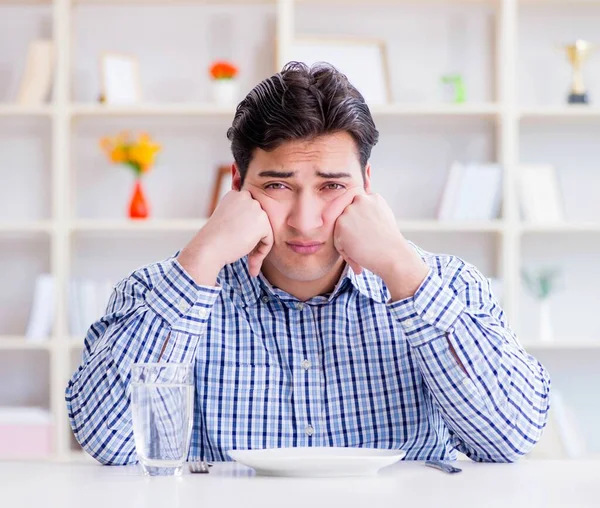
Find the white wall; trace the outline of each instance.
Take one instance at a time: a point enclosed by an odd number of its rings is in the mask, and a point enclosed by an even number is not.
[[[213,6],[179,3],[175,6],[114,6],[80,5],[73,9],[72,100],[78,103],[95,102],[99,93],[98,59],[103,50],[133,53],[140,59],[144,97],[153,102],[201,102],[209,99],[208,65],[214,58],[230,58],[241,64],[241,89],[245,92],[275,70],[276,9],[274,5]],[[429,104],[441,100],[440,74],[459,71],[466,77],[470,103],[487,103],[498,99],[495,67],[495,9],[491,4],[430,2],[372,3],[360,5],[299,4],[295,29],[302,34],[364,36],[382,38],[387,42],[393,94],[396,102]],[[204,218],[216,166],[231,160],[226,134],[229,118],[149,117],[78,118],[72,125],[71,169],[74,185],[70,201],[72,219],[118,219],[124,217],[132,179],[126,169],[108,164],[98,148],[98,138],[125,128],[148,130],[165,148],[146,182],[155,218]],[[373,182],[401,219],[433,219],[451,161],[496,161],[502,149],[497,142],[500,127],[495,119],[378,116],[381,140],[372,153]],[[562,105],[571,78],[565,55],[554,47],[577,37],[596,38],[600,24],[600,6],[526,6],[521,9],[518,27],[518,101],[523,107]],[[522,162],[556,164],[562,184],[569,219],[600,221],[598,155],[599,116],[591,119],[522,121],[518,151]],[[600,233],[536,234],[525,235],[522,248],[522,263],[557,263],[565,268],[566,289],[557,296],[553,317],[558,337],[565,340],[600,337],[600,325],[595,319],[598,296]],[[0,117],[0,221],[50,218],[51,128],[49,119]],[[118,278],[140,265],[166,256],[184,245],[191,234],[180,232],[161,233],[75,233],[71,241],[72,275]],[[0,335],[23,335],[36,274],[49,270],[50,242],[42,235],[2,235],[0,246]],[[0,6],[0,101],[13,101],[23,68],[27,43],[32,37],[50,35],[51,11],[48,5]],[[594,429],[600,421],[598,394],[600,348],[591,351],[547,352],[540,355],[547,361],[558,387],[565,390],[585,421],[584,430],[593,452],[600,453],[600,439]],[[458,254],[479,267],[489,277],[501,276],[499,255],[503,240],[494,233],[411,232],[405,235],[429,250]],[[48,400],[47,368],[43,354],[33,361],[29,374],[38,384],[19,384],[20,403]],[[537,335],[537,307],[524,290],[520,296],[520,321],[513,323],[525,341]],[[594,103],[600,103],[600,53],[586,66],[586,79]],[[0,368],[0,387],[8,384],[15,369]],[[0,351],[0,366],[9,364],[17,353]],[[0,405],[15,401],[0,390]]]

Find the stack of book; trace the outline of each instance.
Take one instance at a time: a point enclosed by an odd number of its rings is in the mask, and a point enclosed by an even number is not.
[[[68,291],[68,308],[71,334],[75,336],[84,336],[90,325],[103,316],[115,284],[110,280],[97,281],[86,278],[74,278],[69,282]],[[55,279],[51,274],[40,274],[36,280],[32,307],[26,333],[26,339],[30,341],[43,341],[48,339],[52,334],[55,315],[56,302]]]
[[[499,218],[502,199],[502,167],[497,164],[483,164],[471,163],[465,164],[455,161],[450,167],[437,212],[437,218],[441,221],[485,221]],[[559,180],[554,166],[539,164],[537,165],[522,165],[518,166],[515,182],[522,220],[532,223],[549,223],[565,221],[565,214]]]

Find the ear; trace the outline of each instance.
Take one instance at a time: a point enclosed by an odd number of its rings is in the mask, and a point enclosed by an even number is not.
[[[241,174],[235,163],[233,163],[231,168],[232,176],[232,190],[240,191],[241,189],[242,184],[241,179]]]
[[[371,188],[371,167],[368,163],[365,169],[364,183],[364,187],[365,191],[368,195],[372,193]]]

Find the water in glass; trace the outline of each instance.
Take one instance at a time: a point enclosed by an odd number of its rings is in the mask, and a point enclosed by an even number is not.
[[[188,452],[192,428],[194,396],[193,369],[191,364],[148,363],[133,365],[131,384],[131,404],[136,452],[144,474],[149,475],[181,475]]]

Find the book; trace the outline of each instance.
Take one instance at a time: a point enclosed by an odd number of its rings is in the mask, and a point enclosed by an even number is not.
[[[565,216],[562,197],[558,178],[554,167],[550,165],[519,165],[518,184],[519,198],[522,218],[529,222],[560,222],[565,220]]]
[[[29,341],[43,341],[49,338],[52,330],[55,312],[55,284],[54,277],[50,274],[40,274],[35,281],[34,295],[27,328],[26,333],[26,339]]]
[[[466,165],[458,162],[453,162],[449,172],[438,211],[438,220],[445,221],[451,220],[456,221],[481,221],[497,219],[500,211],[502,184],[502,167],[497,164],[481,164],[471,163]]]
[[[54,71],[54,44],[52,40],[46,39],[34,39],[29,43],[26,64],[17,95],[16,102],[23,105],[37,105],[45,102],[50,92]]]
[[[73,336],[78,337],[84,336],[87,332],[90,326],[105,315],[108,303],[113,291],[114,285],[110,280],[97,281],[87,278],[80,277],[71,279],[68,286],[69,316],[70,331]]]
[[[440,203],[437,216],[438,220],[447,220],[452,219],[452,215],[461,181],[463,173],[463,165],[457,161],[454,161],[451,165]]]

